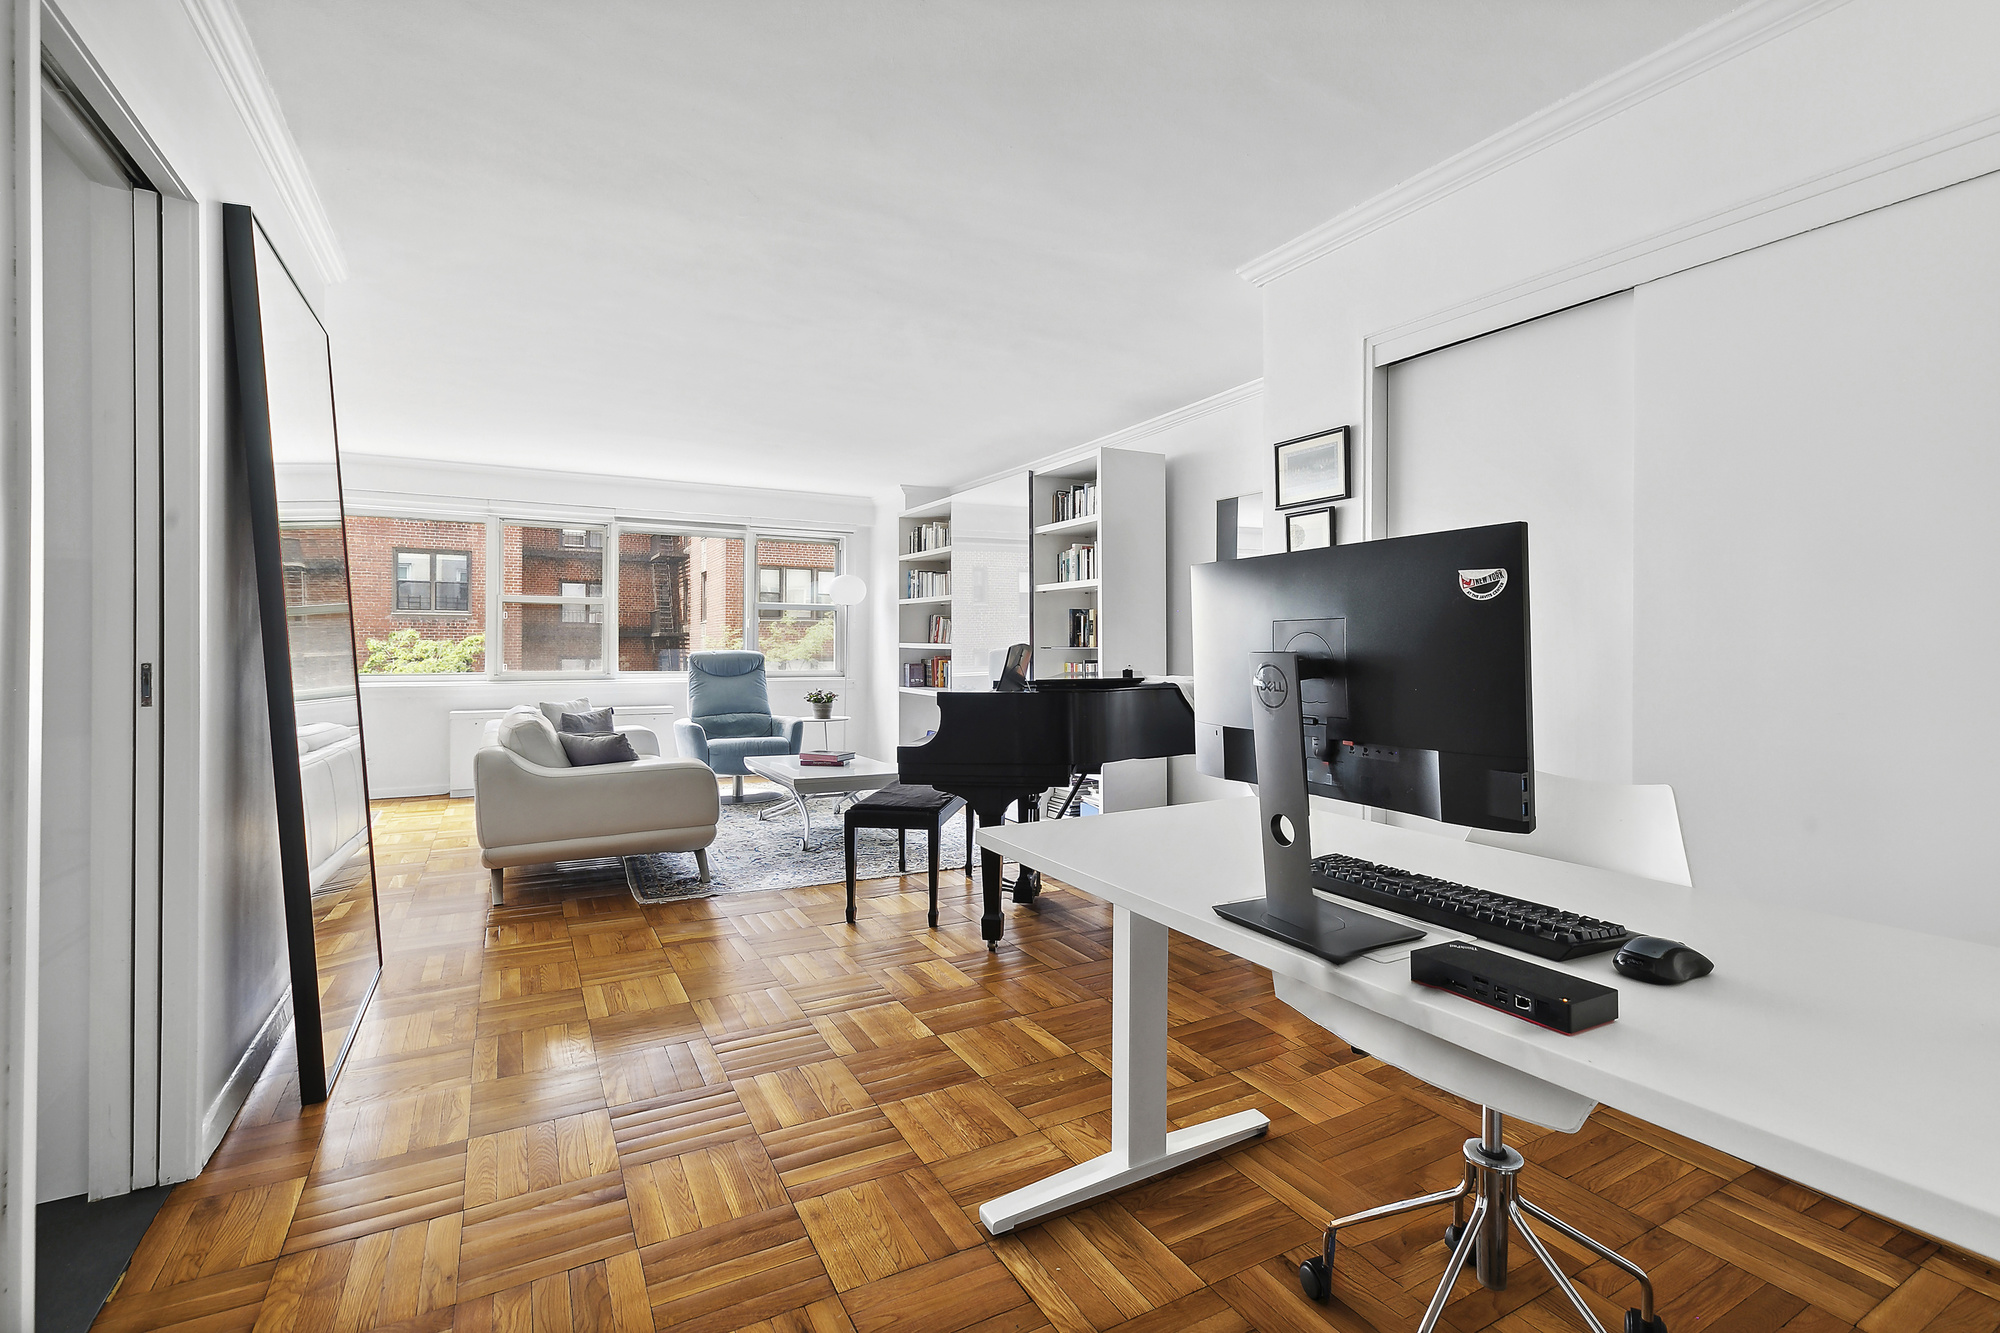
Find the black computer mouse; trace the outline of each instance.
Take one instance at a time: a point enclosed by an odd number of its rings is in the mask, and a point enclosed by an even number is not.
[[[1681,942],[1658,937],[1638,936],[1627,941],[1613,957],[1614,968],[1622,975],[1655,984],[1674,985],[1710,974],[1714,969],[1711,960]]]

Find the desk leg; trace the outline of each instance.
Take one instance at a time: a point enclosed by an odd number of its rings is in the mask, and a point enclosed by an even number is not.
[[[997,1234],[1117,1191],[1264,1132],[1269,1120],[1260,1111],[1243,1111],[1182,1130],[1167,1129],[1167,927],[1122,908],[1114,908],[1112,1151],[981,1205],[978,1216],[991,1234]]]

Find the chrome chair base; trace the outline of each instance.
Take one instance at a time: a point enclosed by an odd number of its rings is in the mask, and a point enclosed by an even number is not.
[[[1416,1331],[1434,1333],[1458,1277],[1470,1260],[1480,1283],[1493,1291],[1506,1289],[1508,1232],[1517,1229],[1592,1333],[1608,1333],[1527,1220],[1533,1217],[1627,1273],[1641,1285],[1641,1307],[1627,1311],[1623,1333],[1667,1333],[1655,1310],[1654,1290],[1646,1273],[1632,1262],[1520,1196],[1517,1178],[1525,1162],[1518,1151],[1504,1144],[1504,1117],[1499,1111],[1482,1109],[1482,1136],[1465,1142],[1466,1176],[1457,1187],[1369,1210],[1330,1222],[1324,1231],[1323,1253],[1300,1265],[1301,1287],[1309,1298],[1322,1302],[1331,1299],[1337,1230],[1435,1206],[1452,1205],[1453,1221],[1444,1234],[1452,1250],[1441,1282]]]

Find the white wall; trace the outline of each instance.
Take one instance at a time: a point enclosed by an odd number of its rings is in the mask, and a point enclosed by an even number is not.
[[[1913,589],[1914,573],[1978,556],[1947,538],[1981,530],[1967,500],[1989,479],[1967,428],[1992,418],[1983,369],[2000,285],[1978,246],[1979,207],[1949,199],[1857,215],[2000,169],[2000,10],[1966,0],[1799,1],[1755,6],[1247,268],[1266,289],[1266,438],[1282,438],[1346,422],[1362,426],[1362,497],[1345,508],[1374,534],[1390,531],[1399,476],[1392,413],[1414,408],[1379,366],[1636,286],[1632,721],[1606,697],[1602,762],[1614,763],[1619,728],[1632,726],[1633,778],[1678,784],[1697,887],[1798,901],[2000,941],[2000,903],[1968,868],[1974,817],[2000,793],[1967,756],[1994,748],[1991,704],[1953,663],[1978,660],[1976,602]],[[1886,573],[1859,575],[1872,610],[1814,599],[1778,612],[1748,594],[1813,582],[1835,547],[1802,497],[1844,510],[1858,556],[1885,562]],[[1833,709],[1842,668],[1870,695],[1899,700],[1910,757],[1840,764],[1856,726],[1886,719]],[[1932,646],[1932,660],[1855,646],[1836,632],[1871,614]],[[1878,794],[1880,773],[1908,774],[1910,796]],[[1740,728],[1755,744],[1722,751],[1718,723]],[[1918,839],[1931,844],[1912,871],[1892,869]],[[1482,442],[1468,439],[1457,462],[1479,468]],[[1808,424],[1835,432],[1832,441],[1800,444]],[[1616,658],[1617,617],[1596,649]]]
[[[1692,871],[1701,886],[2000,943],[2000,910],[1988,843],[2000,801],[1999,617],[1991,606],[2000,458],[1993,436],[2000,414],[2000,176],[1990,175],[1645,286],[1638,291],[1637,771],[1680,792]]]
[[[846,534],[846,563],[869,581],[869,596],[845,613],[845,674],[838,679],[769,677],[772,707],[779,714],[810,715],[803,693],[822,686],[842,695],[835,711],[850,714],[850,736],[874,736],[875,702],[866,684],[874,673],[879,619],[894,625],[894,581],[868,576],[877,564],[874,501],[858,497],[394,458],[350,454],[343,459],[343,481],[350,510],[531,518],[552,510],[574,517],[756,526],[797,531],[828,530]],[[363,676],[361,688],[371,796],[378,797],[442,794],[450,789],[448,730],[451,711],[493,709],[546,700],[588,697],[595,706],[670,705],[685,716],[685,677],[648,673],[520,681],[411,677]],[[671,732],[660,737],[665,752],[674,753]],[[333,351],[337,373],[340,351],[337,337]]]
[[[1628,292],[1399,363],[1388,372],[1385,411],[1391,467],[1385,480],[1385,537],[1513,521],[1529,523],[1531,639],[1535,766],[1543,770],[1599,781],[1632,782],[1633,302]]]

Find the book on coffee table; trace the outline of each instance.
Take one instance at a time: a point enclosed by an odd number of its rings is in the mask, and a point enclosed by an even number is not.
[[[844,766],[855,757],[855,752],[847,751],[806,751],[797,756],[802,766]]]

